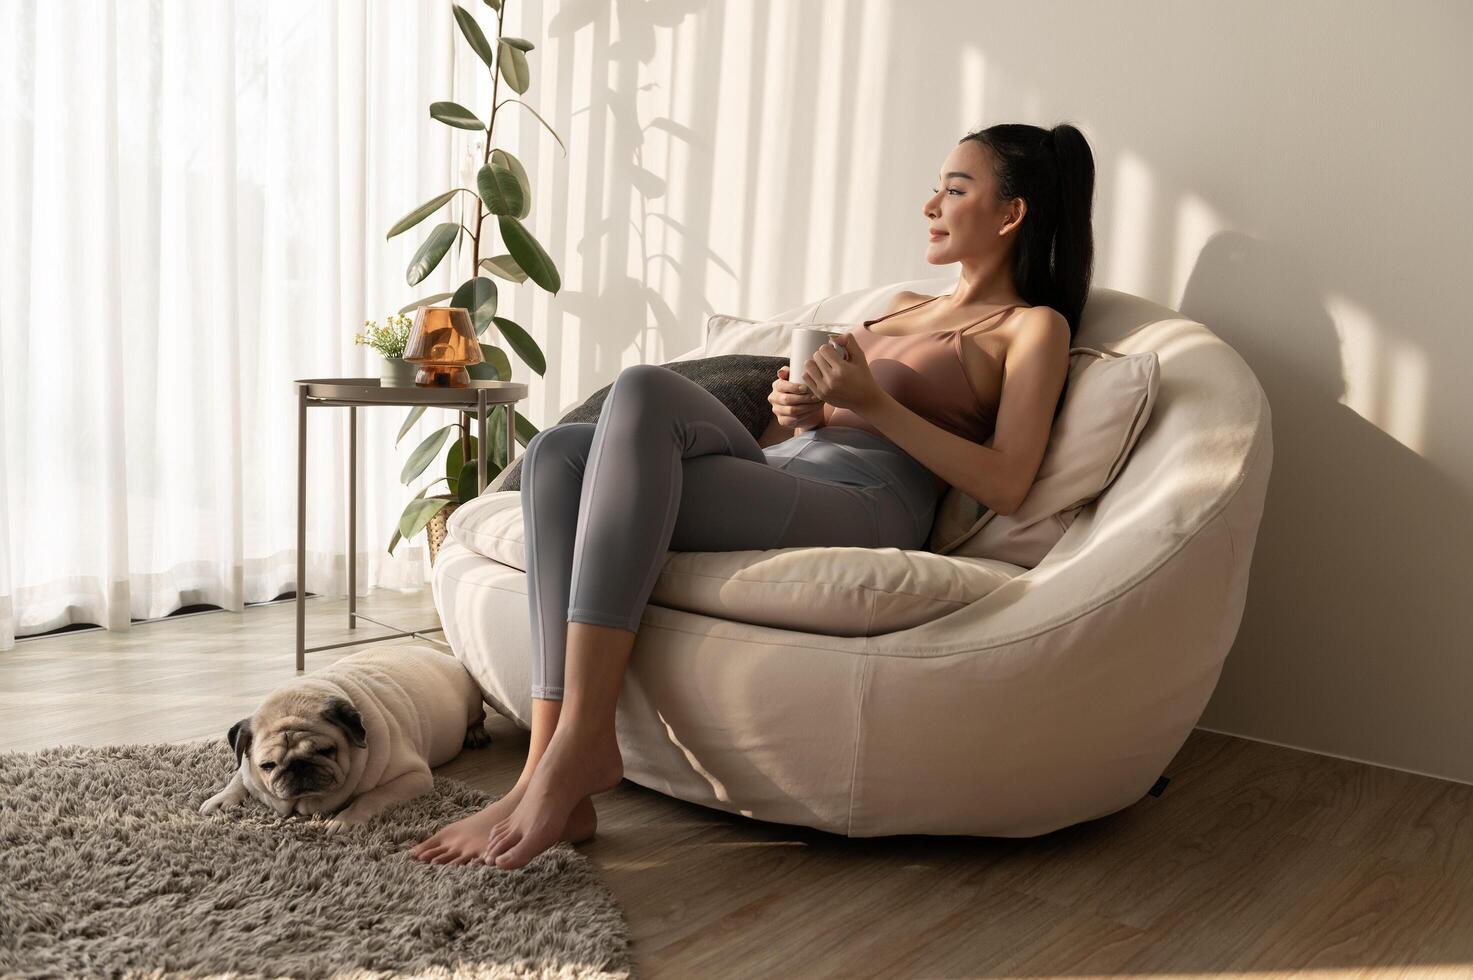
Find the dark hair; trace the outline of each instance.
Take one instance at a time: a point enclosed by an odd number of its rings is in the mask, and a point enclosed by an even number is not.
[[[960,142],[973,139],[991,149],[999,203],[1019,196],[1027,202],[1027,213],[1020,227],[1012,262],[1016,288],[1024,300],[1033,305],[1050,305],[1065,317],[1074,336],[1089,292],[1093,261],[1092,205],[1095,171],[1093,156],[1086,138],[1075,126],[1063,122],[1050,130],[1027,124],[998,124],[966,135]]]

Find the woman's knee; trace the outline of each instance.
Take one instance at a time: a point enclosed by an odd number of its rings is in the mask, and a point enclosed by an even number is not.
[[[539,459],[554,458],[586,458],[595,427],[594,423],[578,422],[570,422],[552,425],[541,430],[527,443],[524,453],[524,467],[536,466]]]
[[[623,368],[616,377],[615,384],[626,386],[634,386],[659,385],[667,382],[675,373],[668,368],[661,365],[646,363],[637,363]]]
[[[698,391],[705,391],[695,382],[663,366],[652,364],[636,364],[625,367],[615,379],[604,402],[602,414],[610,417],[610,424],[621,437],[643,440],[667,431],[673,417],[688,415],[689,386],[695,386]]]
[[[605,400],[605,410],[613,409],[616,404],[619,412],[624,412],[668,404],[672,390],[681,383],[688,383],[688,379],[660,365],[641,363],[624,367],[616,377]]]

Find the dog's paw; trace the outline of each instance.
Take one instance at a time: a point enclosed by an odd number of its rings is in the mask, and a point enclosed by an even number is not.
[[[356,809],[350,805],[325,821],[325,830],[331,834],[337,834],[351,827],[361,826],[369,821],[372,815]]]
[[[463,742],[463,747],[474,749],[480,748],[490,745],[493,737],[481,722],[468,727]]]
[[[202,815],[209,815],[230,807],[239,806],[240,801],[227,792],[222,792],[208,799],[200,806],[199,811]]]

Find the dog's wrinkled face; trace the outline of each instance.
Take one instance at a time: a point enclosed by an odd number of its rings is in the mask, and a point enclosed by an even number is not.
[[[230,730],[227,737],[239,762],[244,757],[257,787],[271,798],[262,800],[284,816],[295,809],[307,813],[310,798],[326,796],[342,786],[358,754],[366,750],[367,742],[361,716],[351,703],[342,697],[304,698],[299,693],[287,698],[268,697],[251,717],[241,719]]]

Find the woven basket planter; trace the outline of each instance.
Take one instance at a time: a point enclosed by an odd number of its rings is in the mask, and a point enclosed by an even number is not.
[[[447,494],[438,496],[432,499],[445,499],[453,501],[438,511],[428,522],[425,527],[428,545],[430,562],[433,566],[440,546],[447,536],[447,523],[449,518],[460,505],[454,498]]]

